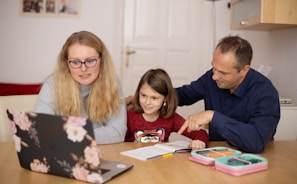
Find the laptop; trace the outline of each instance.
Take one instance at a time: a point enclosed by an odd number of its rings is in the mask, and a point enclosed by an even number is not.
[[[20,111],[7,109],[7,114],[11,128],[19,161],[21,167],[32,171],[80,180],[92,183],[104,183],[132,168],[132,164],[125,163],[114,161],[105,160],[101,158],[100,148],[98,146],[94,138],[93,126],[90,120],[86,118],[69,116],[70,117]]]

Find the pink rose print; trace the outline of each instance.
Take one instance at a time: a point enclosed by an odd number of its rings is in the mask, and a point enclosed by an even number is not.
[[[82,166],[81,166],[78,164],[76,164],[75,167],[72,168],[72,173],[75,179],[79,180],[86,181],[93,183],[102,183],[103,181],[103,179],[100,173],[91,172],[93,173],[91,173]]]
[[[80,117],[69,116],[67,121],[67,125],[68,124],[79,126],[85,126],[86,124],[86,118]]]
[[[22,152],[21,151],[22,146],[27,147],[28,147],[28,144],[27,144],[21,140],[22,139],[15,134],[13,134],[13,139],[16,151],[18,152]]]
[[[16,134],[17,130],[15,123],[13,121],[9,120],[10,125],[12,134]]]
[[[93,183],[103,183],[103,179],[101,175],[97,173],[92,173],[87,176],[87,181]]]
[[[90,141],[90,145],[86,145],[83,155],[75,153],[70,153],[71,157],[77,164],[73,167],[68,164],[67,165],[68,161],[62,160],[57,160],[57,163],[67,172],[76,179],[79,180],[86,181],[94,183],[102,183],[103,180],[101,176],[100,165],[101,152],[96,146],[96,142],[88,133],[84,127],[87,122],[86,118],[79,117],[69,116],[66,121],[63,127],[67,135],[67,139],[71,140],[73,142],[77,143],[84,141],[83,144],[85,144],[85,141]]]
[[[90,171],[86,170],[83,166],[82,168],[79,164],[76,164],[75,167],[72,168],[72,172],[75,179],[86,181],[87,181],[87,176],[89,172]]]
[[[33,123],[30,121],[27,113],[23,111],[15,111],[11,110],[10,112],[13,116],[13,120],[10,120],[10,122],[12,134],[16,134],[17,132],[17,126],[23,131],[27,131],[31,139],[33,139],[36,146],[40,147],[39,139],[38,138],[38,133],[34,127],[35,125],[33,121]],[[21,141],[22,145],[24,145],[25,147],[26,144]],[[33,112],[31,115],[35,115]]]
[[[13,111],[12,113],[13,115],[15,124],[19,126],[21,130],[28,131],[29,131],[29,130],[31,126],[31,124],[25,112],[17,112]]]
[[[87,134],[87,131],[82,127],[86,125],[86,118],[80,117],[69,116],[65,125],[65,129],[67,134],[67,138],[72,141],[75,142],[81,142]]]
[[[15,150],[16,148],[17,152],[20,152],[21,150],[21,141],[20,137],[19,137],[14,134],[13,136],[13,140],[15,145]]]
[[[66,124],[65,129],[66,129],[67,137],[70,140],[74,142],[81,142],[84,138],[87,133],[87,131],[83,128],[79,126],[77,126],[70,124]]]
[[[95,167],[99,166],[100,162],[100,155],[101,155],[99,151],[100,150],[95,147],[93,147],[87,146],[84,151],[85,158],[88,163],[94,165]]]
[[[48,167],[45,163],[40,162],[38,159],[34,159],[33,162],[30,163],[30,167],[32,171],[34,171],[44,173],[48,173],[49,169],[49,165]]]

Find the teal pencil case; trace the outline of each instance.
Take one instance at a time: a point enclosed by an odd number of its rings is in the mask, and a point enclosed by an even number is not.
[[[238,156],[242,153],[240,151],[233,149],[225,147],[210,147],[212,148],[208,148],[197,150],[192,150],[190,155],[189,159],[195,162],[197,162],[204,165],[214,165],[215,159],[222,157],[229,156]]]
[[[237,157],[233,156],[221,157],[215,160],[215,169],[226,173],[229,174],[236,176],[252,173],[264,170],[268,168],[268,163],[266,158],[257,155],[251,154],[243,154]]]
[[[240,151],[224,147],[214,147],[198,150],[192,150],[190,155],[189,160],[205,165],[211,165],[215,169],[228,174],[235,176],[239,176],[265,170],[268,168],[268,163],[267,159],[261,156],[255,154],[251,154],[247,153],[243,154]]]

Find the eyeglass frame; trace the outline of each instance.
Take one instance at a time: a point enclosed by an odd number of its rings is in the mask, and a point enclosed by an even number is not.
[[[81,68],[83,64],[84,64],[86,68],[94,68],[99,60],[101,59],[101,58],[100,54],[97,58],[88,58],[83,61],[79,60],[80,59],[68,60],[68,64],[69,64],[71,68],[76,69],[77,69]],[[90,67],[88,66],[87,66],[86,62],[90,60],[96,60],[95,64],[93,64],[95,65]],[[70,64],[75,61],[80,63],[80,66],[78,67],[72,67],[74,66]]]

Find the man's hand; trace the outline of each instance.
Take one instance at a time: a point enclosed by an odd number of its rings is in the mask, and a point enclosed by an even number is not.
[[[201,129],[202,129],[202,125],[204,125],[210,123],[213,117],[214,113],[215,112],[211,110],[207,110],[196,114],[190,115],[186,120],[182,127],[181,127],[177,133],[182,134],[186,129],[190,132],[193,131],[197,131]]]
[[[130,95],[130,96],[125,97],[125,101],[126,105],[128,105],[132,104],[133,100],[134,100],[134,96]]]

